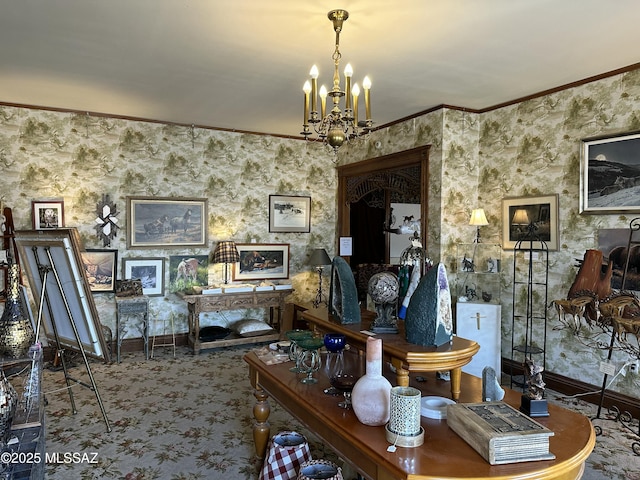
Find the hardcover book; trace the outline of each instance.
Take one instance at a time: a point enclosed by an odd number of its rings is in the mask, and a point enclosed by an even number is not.
[[[504,402],[484,402],[478,403],[447,405],[447,425],[461,437],[492,465],[542,460],[552,460],[556,458],[549,450],[549,439],[555,433]]]

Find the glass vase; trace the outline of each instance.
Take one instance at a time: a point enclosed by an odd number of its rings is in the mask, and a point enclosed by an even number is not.
[[[35,341],[35,336],[30,319],[26,313],[26,309],[22,302],[22,298],[20,294],[19,271],[20,273],[19,265],[14,263],[9,265],[7,273],[7,285],[6,300],[2,317],[0,317],[0,356],[7,358],[25,358],[29,348]]]
[[[390,415],[390,396],[391,384],[382,374],[382,339],[367,338],[366,353],[366,373],[355,383],[351,396],[351,401],[353,410],[360,422],[366,425],[377,426],[384,425],[388,422]]]

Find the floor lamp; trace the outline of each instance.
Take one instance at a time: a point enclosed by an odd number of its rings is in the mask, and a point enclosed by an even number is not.
[[[313,306],[316,308],[323,302],[322,297],[322,274],[324,266],[331,264],[331,260],[327,253],[325,249],[314,249],[310,256],[308,264],[309,264],[315,267],[319,277],[319,281],[318,288],[315,300],[313,302]]]

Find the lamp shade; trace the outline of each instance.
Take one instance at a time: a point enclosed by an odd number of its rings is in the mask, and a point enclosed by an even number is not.
[[[524,209],[516,209],[516,210],[513,217],[512,222],[513,225],[529,225],[530,221],[526,210]]]
[[[308,264],[314,266],[322,266],[331,264],[331,260],[326,251],[327,250],[323,249],[314,249],[311,254],[309,259]]]
[[[212,259],[213,263],[235,263],[240,261],[239,254],[234,241],[221,241],[217,243],[214,251]]]
[[[477,209],[473,209],[471,215],[469,225],[478,226],[482,226],[489,225],[484,211],[481,207]]]

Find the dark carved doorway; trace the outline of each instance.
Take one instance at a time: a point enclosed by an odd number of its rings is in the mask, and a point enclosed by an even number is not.
[[[389,263],[389,232],[385,230],[389,223],[392,203],[419,203],[421,214],[421,242],[426,249],[425,225],[427,225],[427,213],[428,157],[429,145],[344,166],[338,167],[338,237],[352,237],[353,254],[349,260],[352,266],[363,263]]]

